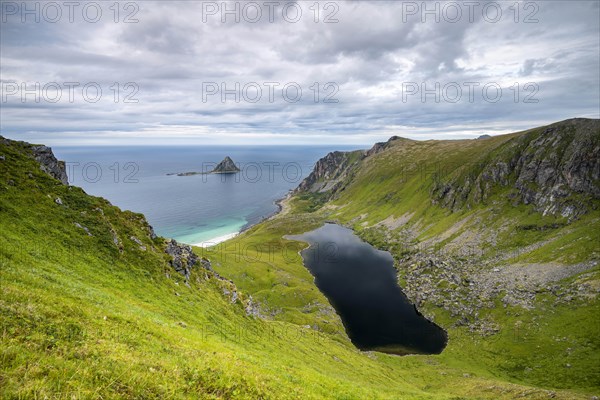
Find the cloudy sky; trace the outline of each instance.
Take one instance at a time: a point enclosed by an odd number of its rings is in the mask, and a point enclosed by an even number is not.
[[[80,2],[74,6],[61,2],[2,2],[0,134],[7,137],[50,144],[370,144],[395,134],[416,139],[465,138],[516,131],[572,117],[600,118],[600,1],[521,1],[377,2],[305,1],[211,2],[189,1]]]

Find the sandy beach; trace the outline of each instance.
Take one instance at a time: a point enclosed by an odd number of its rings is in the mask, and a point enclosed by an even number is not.
[[[238,233],[240,232],[237,232],[233,233],[217,237],[198,243],[191,244],[194,246],[205,248],[213,246],[225,241],[233,238],[240,234]]]

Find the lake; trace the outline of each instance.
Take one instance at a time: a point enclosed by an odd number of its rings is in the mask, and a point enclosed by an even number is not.
[[[355,346],[362,350],[372,350],[395,354],[438,354],[446,347],[447,335],[444,330],[424,317],[408,299],[397,284],[397,277],[391,254],[374,248],[357,237],[352,230],[335,224],[326,224],[322,227],[300,235],[286,236],[287,239],[308,242],[310,246],[300,252],[304,263],[315,278],[315,284],[328,299],[341,318],[349,337]]]

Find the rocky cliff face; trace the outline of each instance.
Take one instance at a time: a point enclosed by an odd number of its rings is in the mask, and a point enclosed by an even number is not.
[[[68,185],[68,179],[65,166],[65,162],[57,160],[53,153],[51,148],[43,145],[32,145],[31,149],[35,158],[38,162],[42,170],[51,176],[57,179],[65,185]]]
[[[480,156],[478,160],[449,176],[434,176],[430,193],[433,203],[455,210],[488,200],[496,192],[495,188],[508,189],[507,200],[512,205],[522,204],[531,205],[537,211],[544,214],[561,215],[572,220],[589,211],[595,204],[589,200],[600,200],[600,120],[582,119],[571,119],[515,135],[501,146]],[[386,142],[378,143],[366,152],[333,152],[318,161],[310,175],[299,186],[294,192],[328,193],[330,198],[349,184],[355,174],[359,173],[363,162],[380,154],[404,139],[395,136]]]
[[[0,139],[4,144],[9,145],[16,143],[29,149],[35,159],[40,165],[40,169],[49,175],[58,180],[64,185],[68,185],[68,179],[66,171],[66,167],[64,161],[57,160],[53,153],[51,148],[43,145],[34,145],[20,141],[14,141],[0,136]],[[6,157],[1,156],[3,161]]]
[[[382,152],[387,149],[396,141],[403,140],[408,140],[397,136],[393,136],[386,142],[380,142],[375,144],[371,149],[364,151],[359,150],[347,152],[336,151],[328,154],[324,157],[317,161],[313,170],[309,176],[303,180],[295,191],[295,193],[305,192],[322,193],[329,192],[331,196],[344,187],[359,169],[362,162],[367,158],[372,157]]]
[[[358,165],[365,155],[362,151],[346,152],[335,151],[328,154],[324,157],[317,161],[311,174],[301,182],[295,192],[331,192],[333,193],[338,190],[343,183]]]
[[[372,148],[368,150],[365,154],[367,157],[375,155],[385,150],[391,146],[393,142],[400,140],[408,140],[397,136],[393,136],[386,142],[379,142],[375,144]]]
[[[572,119],[530,131],[513,139],[477,169],[464,176],[451,180],[440,180],[434,183],[432,190],[433,201],[449,208],[456,209],[473,202],[484,202],[490,195],[495,185],[515,189],[508,195],[514,204],[529,204],[535,207],[536,211],[546,214],[560,215],[571,219],[588,212],[588,199],[600,199],[600,120]]]

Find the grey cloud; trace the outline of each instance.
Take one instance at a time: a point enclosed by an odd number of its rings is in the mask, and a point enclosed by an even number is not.
[[[98,82],[105,92],[100,102],[92,104],[79,99],[72,103],[23,103],[14,95],[0,107],[0,129],[5,136],[34,137],[41,131],[49,141],[95,138],[126,138],[130,135],[144,136],[149,129],[176,136],[179,130],[198,130],[199,140],[208,140],[203,132],[213,132],[223,139],[229,133],[267,134],[308,143],[313,135],[331,134],[331,140],[370,140],[376,135],[400,134],[411,128],[428,138],[446,130],[457,137],[489,127],[490,132],[507,131],[574,116],[600,117],[599,5],[593,2],[539,1],[538,24],[515,23],[508,9],[513,3],[502,3],[506,17],[497,23],[486,22],[479,13],[473,23],[464,18],[456,23],[423,23],[415,16],[403,22],[401,2],[339,2],[338,24],[315,23],[308,9],[312,2],[296,3],[306,12],[298,23],[289,23],[277,16],[275,22],[235,23],[230,19],[223,25],[217,16],[203,23],[201,2],[141,2],[136,24],[116,24],[109,19],[98,23],[23,24],[13,18],[0,26],[2,81],[51,82]],[[279,92],[274,102],[269,102],[265,93],[258,103],[222,101],[218,94],[203,102],[202,82],[225,83],[229,89],[236,84],[277,82],[281,85],[294,81],[302,87],[304,97],[296,103],[286,103]],[[471,82],[498,82],[503,87],[503,97],[497,104],[482,100],[480,91],[473,104],[464,96],[456,103],[432,100],[430,95],[423,103],[419,93],[403,102],[402,87],[409,82],[428,85]],[[111,84],[133,82],[139,85],[138,104],[112,102]],[[524,91],[516,103],[509,87],[514,84],[539,83],[538,103],[523,104]],[[339,86],[338,103],[322,104],[324,83],[333,82]],[[314,104],[312,86],[318,81],[321,103]]]

